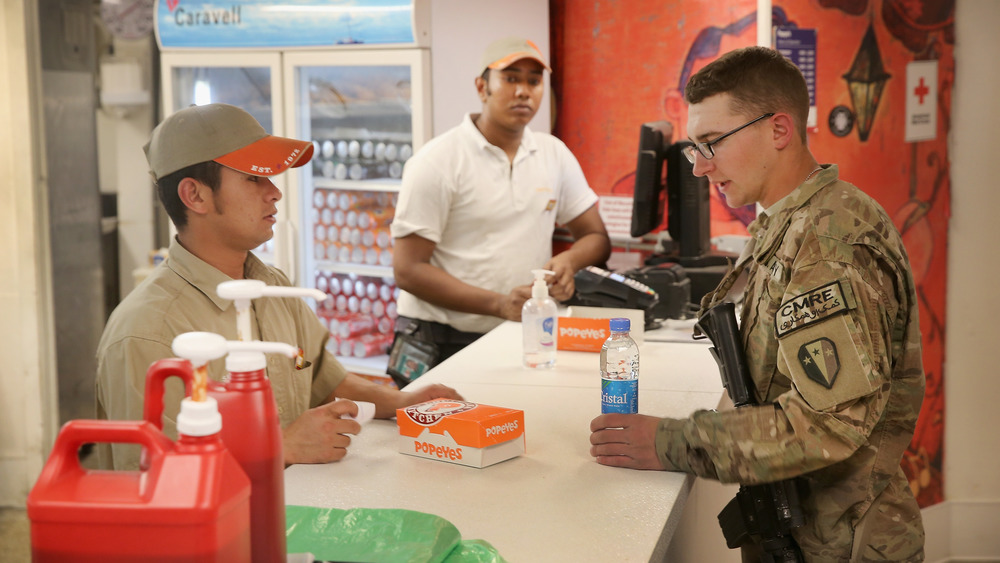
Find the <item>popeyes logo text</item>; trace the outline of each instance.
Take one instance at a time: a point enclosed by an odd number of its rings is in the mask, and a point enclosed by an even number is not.
[[[414,449],[415,453],[422,454],[448,460],[457,461],[462,459],[462,447],[454,448],[446,446],[438,446],[434,444],[415,440],[414,443]]]
[[[487,427],[485,430],[486,437],[489,437],[506,434],[517,430],[519,426],[517,419],[506,423]]]
[[[584,329],[574,328],[560,328],[559,333],[560,337],[569,337],[583,339],[597,339],[606,340],[608,336],[606,331],[604,329],[588,328]]]
[[[605,318],[560,317],[558,321],[558,330],[557,349],[571,351],[599,352],[609,333],[609,320]]]

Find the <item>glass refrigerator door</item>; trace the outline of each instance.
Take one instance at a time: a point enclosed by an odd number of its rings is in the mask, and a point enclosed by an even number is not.
[[[163,102],[164,116],[186,107],[211,103],[226,103],[243,108],[256,118],[268,133],[285,135],[281,80],[281,55],[277,52],[240,54],[217,53],[204,53],[162,54]],[[278,221],[275,227],[275,237],[254,250],[255,254],[265,262],[281,269],[294,279],[293,260],[289,251],[289,215],[287,202],[278,201]],[[283,194],[287,193],[287,174],[281,174],[271,179]]]
[[[429,101],[428,56],[426,50],[374,50],[330,53],[286,53],[285,74],[291,78],[287,84],[292,114],[287,120],[295,125],[294,137],[313,140],[316,147],[311,169],[304,167],[295,172],[299,237],[300,285],[313,286],[327,292],[331,297],[318,306],[317,314],[331,330],[330,346],[350,370],[360,374],[385,375],[386,351],[392,341],[397,291],[392,275],[393,240],[388,229],[394,213],[404,163],[425,140],[429,129]]]

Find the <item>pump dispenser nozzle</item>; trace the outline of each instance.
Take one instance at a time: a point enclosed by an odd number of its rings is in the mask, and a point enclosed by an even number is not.
[[[259,280],[232,280],[220,283],[217,287],[217,295],[222,298],[233,300],[237,310],[237,332],[238,340],[248,342],[252,340],[250,326],[249,308],[251,299],[267,296],[276,297],[311,297],[321,302],[327,298],[327,294],[317,289],[279,286],[269,286]]]
[[[223,337],[214,333],[202,332],[190,332],[179,335],[174,339],[172,347],[174,353],[181,358],[188,359],[196,369],[199,365],[203,368],[208,361],[219,358],[227,354],[226,367],[228,372],[245,372],[266,368],[265,353],[279,353],[291,358],[298,354],[298,349],[291,345],[280,342],[248,341],[228,341]],[[194,387],[198,385],[197,375]]]
[[[226,352],[226,339],[218,334],[206,332],[189,332],[176,336],[172,344],[172,349],[175,355],[191,362],[194,374],[191,397],[193,401],[202,402],[206,400],[207,394],[207,362],[222,357]]]
[[[279,353],[293,359],[299,353],[297,348],[288,344],[279,342],[267,342],[257,341],[247,342],[227,341],[227,348],[229,353],[226,359],[226,370],[231,373],[242,373],[265,369],[266,365],[265,353]]]
[[[207,332],[189,332],[176,336],[172,344],[174,354],[191,362],[194,374],[191,397],[182,400],[176,422],[178,433],[189,436],[208,436],[220,432],[222,427],[222,419],[215,399],[207,396],[207,362],[225,355],[225,338],[219,335]]]
[[[555,272],[544,269],[533,269],[531,271],[535,279],[532,285],[532,298],[539,299],[549,297],[547,286],[545,279],[545,275],[555,275]]]

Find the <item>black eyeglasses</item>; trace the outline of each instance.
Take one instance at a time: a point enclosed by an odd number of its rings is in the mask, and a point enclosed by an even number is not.
[[[766,113],[710,141],[702,142],[685,147],[682,151],[690,163],[694,164],[695,160],[695,151],[701,154],[702,157],[710,161],[714,156],[714,151],[713,146],[724,139],[753,124],[763,119],[768,118],[776,114],[775,113]]]

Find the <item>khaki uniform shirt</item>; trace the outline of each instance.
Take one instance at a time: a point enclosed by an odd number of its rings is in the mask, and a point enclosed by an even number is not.
[[[924,535],[918,506],[899,463],[912,438],[924,394],[917,298],[908,260],[900,235],[881,206],[854,186],[839,180],[837,166],[829,166],[751,223],[752,252],[702,303],[703,309],[722,301],[745,266],[746,290],[741,312],[741,334],[759,405],[721,412],[699,411],[686,420],[663,419],[658,427],[656,450],[663,466],[730,483],[757,484],[801,476],[808,489],[802,500],[806,524],[793,532],[808,561],[922,560]]]
[[[219,334],[230,340],[237,340],[236,311],[232,301],[217,297],[216,285],[231,278],[194,256],[175,240],[170,246],[168,258],[123,300],[111,315],[98,346],[96,388],[97,418],[117,420],[141,420],[143,416],[145,378],[150,365],[159,359],[175,357],[170,346],[177,335],[192,331],[205,331]],[[254,340],[282,342],[301,348],[310,365],[296,370],[295,360],[278,354],[267,354],[267,370],[282,426],[286,426],[307,410],[323,403],[346,376],[346,372],[326,346],[329,334],[303,299],[266,297],[251,301],[251,326]],[[101,468],[137,469],[139,450],[138,446],[99,444],[97,450]],[[172,377],[166,381],[164,403],[164,432],[176,439],[175,421],[184,392],[180,378]],[[286,275],[250,254],[244,266],[244,278],[260,280],[270,285],[291,286]],[[225,373],[224,358],[209,363],[209,376],[220,381]]]

